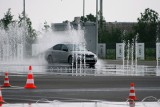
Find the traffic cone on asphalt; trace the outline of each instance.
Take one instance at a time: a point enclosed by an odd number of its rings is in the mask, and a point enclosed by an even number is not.
[[[37,87],[34,85],[34,79],[32,71],[32,66],[29,66],[29,73],[28,73],[26,85],[23,87],[29,89],[33,89]]]
[[[5,102],[2,97],[1,88],[0,89],[0,104]]]
[[[0,103],[0,107],[2,107],[2,105],[4,104]]]
[[[11,87],[10,82],[9,84],[8,72],[5,72],[5,76],[4,83],[2,87]]]
[[[134,84],[135,83],[130,83],[130,87],[129,100],[135,101],[136,100],[137,100],[135,93]]]

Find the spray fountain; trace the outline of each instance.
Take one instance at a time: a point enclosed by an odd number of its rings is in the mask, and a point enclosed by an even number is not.
[[[76,27],[69,23],[66,24],[66,27],[64,31],[54,31],[54,28],[50,29],[47,31],[42,30],[39,34],[34,44],[32,44],[32,53],[31,51],[31,47],[29,50],[28,46],[31,45],[27,43],[27,36],[26,38],[27,33],[25,30],[25,26],[19,26],[15,22],[15,24],[9,26],[7,31],[2,28],[0,28],[0,35],[2,39],[0,41],[0,58],[1,68],[4,68],[2,64],[7,64],[7,68],[3,69],[4,71],[8,70],[8,66],[12,65],[25,66],[25,68],[19,69],[19,71],[23,71],[27,69],[27,66],[32,64],[33,65],[37,67],[37,70],[33,70],[38,72],[43,71],[47,71],[46,66],[48,67],[48,63],[44,57],[43,51],[44,52],[48,49],[59,43],[69,43],[74,44],[81,45],[85,48],[86,47],[86,43],[84,35],[84,31],[78,23]],[[146,72],[144,71],[149,69],[147,68],[149,67],[143,67],[139,65],[137,65],[137,54],[138,48],[137,44],[138,40],[138,34],[136,34],[135,38],[130,41],[125,41],[124,38],[123,38],[122,43],[123,43],[121,51],[122,51],[123,55],[122,60],[123,60],[122,65],[114,64],[116,65],[110,65],[103,63],[98,62],[100,65],[97,64],[95,68],[87,68],[86,64],[84,59],[85,59],[85,55],[78,56],[78,55],[79,54],[75,54],[75,56],[73,56],[71,65],[60,65],[52,64],[50,69],[48,70],[55,71],[57,72],[55,73],[71,73],[72,76],[85,75],[132,75],[136,74],[137,75],[142,73],[138,71]],[[80,58],[80,62],[78,65],[78,60],[77,62],[78,57]],[[157,60],[157,72],[158,70],[158,58]],[[123,33],[123,37],[125,36],[125,30]],[[84,51],[84,55],[85,53],[84,49],[82,49],[82,54]],[[74,46],[72,50],[76,50]],[[13,71],[17,71],[17,67]],[[76,60],[76,63],[74,63],[74,60]]]
[[[72,74],[73,76],[75,72],[76,76],[79,72],[80,76],[84,71],[83,67],[84,68],[86,67],[85,58],[85,52],[86,44],[84,34],[84,29],[83,31],[80,24],[78,24],[75,26],[69,23],[64,23],[65,29],[64,31],[58,31],[54,30],[54,28],[47,31],[41,31],[41,35],[38,38],[35,44],[34,44],[31,46],[35,48],[33,49],[39,51],[34,53],[37,53],[34,55],[45,52],[48,49],[52,47],[57,44],[64,43],[76,44],[72,47],[75,52],[76,52],[77,49],[76,49],[79,44],[81,46],[85,49],[79,50],[83,53],[80,57],[77,52],[76,54],[72,56],[71,69],[67,72],[72,72]],[[40,62],[45,62],[45,64],[47,64],[46,60],[41,57],[39,58],[43,61]],[[67,70],[69,66],[70,67],[70,65],[67,65],[65,64]],[[78,64],[78,58],[80,58],[80,62]],[[55,67],[56,66],[60,66],[60,64],[58,65],[54,64]],[[56,68],[52,66],[53,64],[51,64],[52,68]],[[75,60],[75,64],[74,62]],[[85,60],[82,60],[83,59]],[[83,61],[85,62],[82,62]]]
[[[80,45],[84,47],[85,49],[86,45],[86,44],[84,36],[84,29],[83,31],[80,24],[77,24],[76,28],[72,25],[69,23],[66,24],[66,27],[64,31],[57,32],[52,29],[50,29],[47,31],[42,30],[39,34],[37,39],[36,39],[34,44],[30,44],[31,42],[28,43],[28,39],[29,40],[27,36],[28,35],[25,29],[27,29],[24,22],[21,26],[17,23],[15,23],[10,25],[9,25],[7,30],[3,29],[5,28],[0,28],[0,38],[1,36],[0,45],[0,61],[1,65],[3,64],[7,65],[7,68],[4,69],[4,71],[10,69],[8,66],[12,66],[19,65],[17,66],[23,65],[23,66],[28,65],[42,66],[46,66],[48,64],[45,58],[44,57],[44,52],[48,49],[52,47],[56,44],[61,43],[68,43]],[[80,56],[80,63],[79,65],[77,60],[79,56],[77,54],[71,58],[74,60],[75,57],[76,61],[76,68],[72,62],[72,69],[71,67],[72,73],[78,73],[82,74],[84,71],[83,67],[84,68],[86,67],[85,60],[82,63],[82,58],[85,59],[85,56],[86,55],[84,55]],[[86,54],[85,53],[84,49],[81,50]],[[56,69],[60,69],[62,68],[58,68]],[[4,68],[3,66],[0,67]],[[72,48],[75,49],[75,47]],[[17,67],[16,68],[13,69],[17,69]],[[31,48],[32,46],[32,50]]]
[[[160,32],[159,34],[160,30],[158,25],[157,24],[156,35],[156,60],[157,62],[156,69],[157,74],[158,76],[160,71],[159,70],[159,63],[160,49],[160,45],[159,36]]]
[[[137,70],[138,68],[140,69],[143,67],[141,66],[137,66],[138,54],[139,49],[138,46],[138,34],[139,36],[138,32],[135,36],[136,37],[132,39],[132,41],[129,40],[125,41],[124,38],[126,34],[125,33],[125,29],[123,32],[122,43],[123,47],[122,45],[122,52],[123,50],[122,54],[123,52],[122,59],[122,63],[123,61],[122,67],[123,65],[122,69],[123,67],[123,72],[127,74],[127,75],[135,73],[136,74],[137,74]]]
[[[0,63],[4,63],[8,64],[15,63],[13,64],[21,62],[20,63],[25,59],[26,54],[25,54],[27,50],[26,49],[27,42],[26,41],[27,38],[25,36],[26,32],[25,31],[25,26],[19,26],[18,24],[14,23],[8,26],[7,30],[3,29],[5,28],[0,28],[0,56],[1,61]]]

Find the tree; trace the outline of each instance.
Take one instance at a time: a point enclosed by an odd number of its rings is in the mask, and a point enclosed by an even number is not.
[[[117,43],[121,42],[121,32],[118,28],[114,28],[112,27],[110,31],[106,30],[101,34],[103,35],[101,39],[102,39],[101,42],[104,43]]]
[[[4,16],[0,21],[1,25],[6,29],[8,28],[8,25],[16,21],[13,20],[13,15],[11,13],[11,9],[9,7],[8,11],[4,14]]]
[[[36,30],[32,28],[32,23],[30,19],[30,18],[25,15],[25,17],[23,16],[23,12],[22,15],[19,15],[19,19],[18,24],[19,22],[20,26],[23,26],[25,24],[26,29],[27,27],[27,33],[29,37],[33,40],[37,37]]]
[[[148,9],[145,9],[144,13],[141,13],[141,17],[137,19],[138,21],[137,25],[134,27],[135,33],[135,34],[138,33],[139,35],[139,42],[146,42],[144,43],[149,42],[155,42],[156,40],[156,31],[159,20],[158,16],[160,15],[155,11],[151,9],[147,8]]]
[[[83,16],[85,17],[81,16],[81,21],[84,22],[90,21],[91,22],[96,22],[96,17],[94,15],[90,14],[88,15],[85,16],[87,17]]]

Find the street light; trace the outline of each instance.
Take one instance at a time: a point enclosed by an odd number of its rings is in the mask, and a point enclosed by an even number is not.
[[[98,0],[96,0],[96,53],[98,56]]]
[[[83,0],[83,19],[85,16],[85,0]]]
[[[23,0],[23,16],[25,19],[25,0]]]

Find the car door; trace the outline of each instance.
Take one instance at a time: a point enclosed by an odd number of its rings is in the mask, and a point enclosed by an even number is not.
[[[61,51],[61,56],[62,60],[60,61],[64,62],[68,62],[68,51],[69,51],[67,46],[64,44],[62,44]]]
[[[53,49],[52,53],[52,57],[55,63],[56,62],[61,62],[61,48],[62,44],[58,44],[54,46]]]

